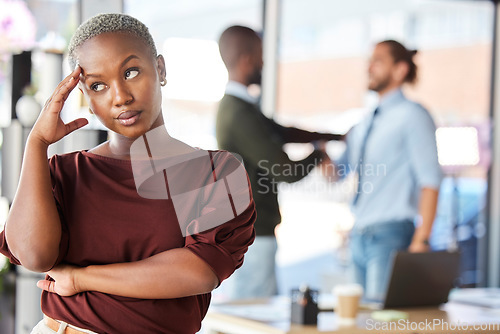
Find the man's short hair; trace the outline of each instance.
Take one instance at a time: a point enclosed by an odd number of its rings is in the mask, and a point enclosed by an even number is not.
[[[252,29],[244,26],[234,25],[224,30],[219,39],[219,50],[223,61],[227,68],[230,69],[234,67],[241,55],[251,53],[254,49],[257,41],[261,40],[260,36]]]

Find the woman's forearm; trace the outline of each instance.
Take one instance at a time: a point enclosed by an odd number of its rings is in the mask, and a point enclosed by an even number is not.
[[[55,262],[58,256],[61,233],[61,226],[52,191],[49,168],[47,160],[47,144],[35,138],[29,137],[26,145],[18,188],[7,219],[5,230],[7,243],[11,252],[27,269],[40,272],[48,270]]]
[[[51,97],[47,101],[29,135],[25,149],[19,184],[9,215],[6,222],[5,233],[10,252],[29,270],[43,272],[51,268],[55,263],[59,254],[59,246],[61,238],[61,224],[52,191],[50,173],[47,158],[47,150],[49,145],[58,141],[65,136],[88,123],[86,119],[80,118],[64,124],[59,115],[70,92],[76,87],[82,69],[78,66],[74,71],[59,83]]]
[[[74,273],[74,282],[76,291],[96,291],[128,297],[147,299],[156,299],[177,298],[211,292],[218,284],[217,277],[208,264],[188,249],[184,248],[179,248],[166,251],[140,261],[134,262],[104,265],[97,265],[76,269]]]

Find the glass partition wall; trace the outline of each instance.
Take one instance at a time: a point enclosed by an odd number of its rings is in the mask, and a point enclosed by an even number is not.
[[[368,59],[375,43],[387,39],[395,39],[418,52],[415,59],[419,69],[417,84],[404,88],[407,96],[421,103],[430,111],[438,128],[438,148],[442,167],[446,177],[441,186],[438,211],[431,240],[432,249],[446,249],[456,241],[462,253],[461,286],[485,285],[485,272],[478,254],[478,246],[485,238],[485,209],[487,194],[487,176],[491,153],[489,143],[491,125],[489,111],[494,5],[488,1],[448,1],[432,0],[374,1],[283,0],[277,111],[274,116],[282,122],[318,130],[346,131],[375,106],[376,97],[366,89]],[[346,266],[349,260],[346,233],[354,222],[348,207],[351,185],[342,186],[326,184],[317,173],[296,184],[282,186],[281,192],[283,220],[280,230],[280,258],[283,264],[293,261],[290,256],[298,244],[310,243],[310,253],[301,251],[296,255],[313,264],[330,254],[338,264],[337,268],[317,269],[323,279],[314,283],[327,289],[338,280],[347,279],[337,274],[342,271],[347,276]],[[299,156],[306,154],[312,148],[296,145],[290,148],[290,153]],[[343,150],[343,144],[330,144],[327,149],[334,158]]]

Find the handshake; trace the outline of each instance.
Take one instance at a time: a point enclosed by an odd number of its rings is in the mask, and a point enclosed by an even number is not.
[[[328,154],[326,149],[327,141],[316,141],[312,142],[314,149],[320,151],[322,154],[321,162],[317,166],[320,171],[321,175],[329,182],[338,182],[339,178],[337,171],[337,167]],[[345,134],[342,139],[345,140]]]

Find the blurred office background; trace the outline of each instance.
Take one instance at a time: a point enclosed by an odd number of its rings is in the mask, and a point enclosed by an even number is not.
[[[500,286],[498,241],[500,237],[499,189],[500,183],[495,146],[495,121],[499,117],[494,92],[496,5],[494,1],[412,0],[351,1],[329,0],[165,0],[0,0],[0,102],[2,198],[0,202],[0,224],[4,222],[17,183],[24,139],[37,113],[15,107],[19,98],[27,96],[42,105],[58,82],[70,71],[65,62],[64,50],[71,35],[82,20],[99,12],[120,11],[135,16],[148,26],[167,64],[167,85],[164,89],[163,109],[167,128],[172,135],[192,145],[206,149],[215,149],[215,114],[218,102],[224,93],[227,74],[218,54],[217,38],[228,25],[241,24],[263,32],[265,49],[265,69],[262,93],[264,111],[282,123],[320,131],[345,132],[376,104],[376,97],[367,91],[367,61],[374,43],[384,39],[395,39],[418,51],[419,80],[414,87],[407,87],[406,93],[423,104],[431,113],[438,127],[438,147],[440,162],[446,175],[441,188],[438,212],[431,241],[432,249],[460,248],[462,252],[461,286]],[[353,223],[348,204],[352,187],[348,180],[340,184],[328,184],[316,171],[296,184],[280,186],[280,204],[284,221],[277,230],[280,293],[285,294],[303,282],[327,292],[335,284],[348,279],[347,235]],[[3,279],[0,303],[0,333],[28,333],[39,314],[39,292],[34,285],[39,276],[6,266],[0,275]],[[63,112],[65,118],[86,117],[91,121],[87,129],[78,131],[51,148],[51,154],[89,148],[106,138],[106,132],[88,112],[79,93],[74,92]],[[313,149],[307,145],[290,145],[286,148],[291,156],[298,159]],[[225,283],[214,292],[214,301],[226,300]],[[328,152],[334,157],[342,151],[342,143],[328,145]],[[30,83],[33,89],[24,89]]]

